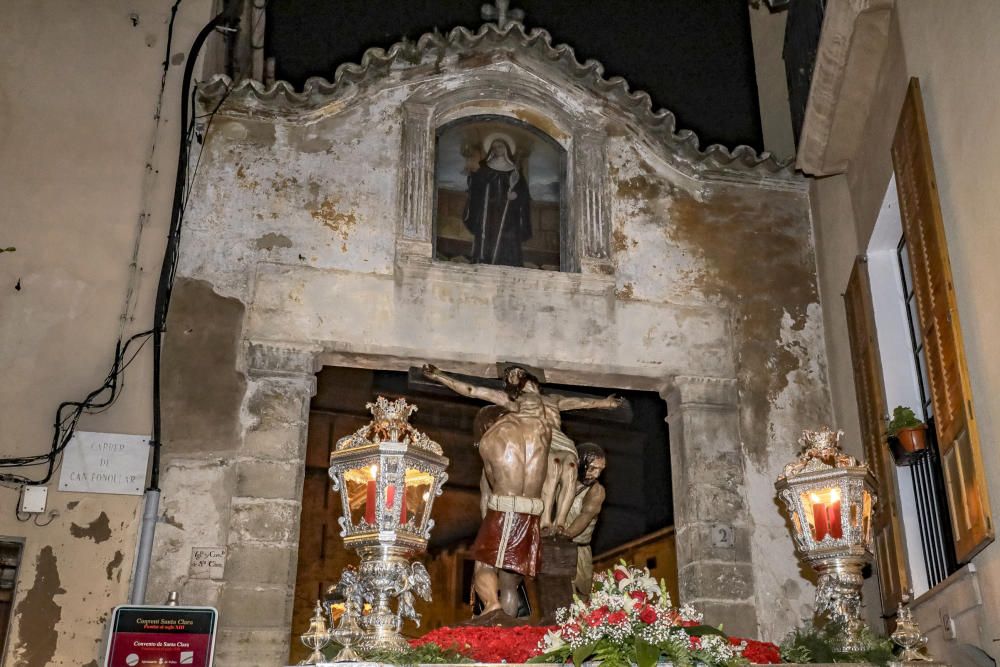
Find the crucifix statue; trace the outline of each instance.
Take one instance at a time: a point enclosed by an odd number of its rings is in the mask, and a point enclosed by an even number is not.
[[[542,490],[548,469],[548,457],[553,431],[560,428],[562,411],[594,408],[613,409],[622,405],[622,399],[614,395],[602,398],[541,393],[539,380],[522,366],[510,365],[503,372],[504,390],[480,386],[458,380],[429,365],[424,365],[424,376],[466,397],[482,399],[502,408],[504,412],[491,423],[479,439],[479,448],[489,493],[486,503],[486,514],[469,553],[477,561],[473,587],[485,607],[478,620],[485,625],[504,621],[503,616],[516,617],[520,603],[518,588],[523,576],[535,577],[538,571],[541,540],[540,518],[543,512]]]
[[[494,0],[494,4],[483,4],[481,10],[481,15],[484,21],[488,21],[495,20],[498,26],[502,30],[506,30],[513,22],[523,22],[525,15],[523,9],[509,9],[510,0]]]

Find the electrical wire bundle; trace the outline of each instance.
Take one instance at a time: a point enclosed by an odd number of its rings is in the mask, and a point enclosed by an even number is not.
[[[0,485],[46,485],[52,478],[61,454],[69,444],[80,418],[85,414],[96,414],[108,409],[116,402],[124,387],[124,373],[151,337],[154,350],[153,381],[153,423],[151,445],[153,457],[148,490],[158,490],[159,458],[161,441],[160,396],[161,343],[178,259],[178,248],[184,213],[201,158],[199,153],[193,172],[189,172],[191,145],[203,135],[195,130],[199,118],[193,115],[194,100],[192,81],[195,64],[205,41],[216,28],[231,32],[239,20],[240,1],[228,0],[223,11],[213,18],[197,35],[186,60],[181,90],[181,134],[173,201],[167,241],[156,294],[153,328],[124,339],[125,328],[130,321],[135,307],[139,249],[143,230],[150,217],[146,206],[156,172],[153,167],[163,99],[171,55],[174,25],[181,0],[175,0],[171,10],[158,99],[154,114],[153,137],[145,166],[145,176],[142,189],[142,205],[135,236],[128,280],[113,364],[102,384],[80,401],[61,402],[56,412],[52,442],[48,453],[32,456],[0,458],[0,469],[47,465],[46,474],[39,480],[19,474],[0,472]],[[228,95],[228,91],[207,116],[205,132]],[[130,346],[141,338],[139,346],[126,361]]]
[[[92,391],[81,401],[72,401],[62,402],[57,409],[53,436],[50,451],[45,454],[23,457],[15,457],[0,459],[0,468],[19,468],[47,464],[46,475],[40,479],[32,479],[22,475],[0,472],[0,484],[29,485],[46,485],[51,479],[55,470],[58,457],[69,444],[78,422],[83,414],[97,414],[110,408],[117,400],[124,388],[124,371],[135,359],[153,332],[149,330],[130,337],[123,345],[120,339],[116,345],[115,359],[102,385]],[[125,361],[130,345],[139,339],[143,339],[140,345],[130,357]]]

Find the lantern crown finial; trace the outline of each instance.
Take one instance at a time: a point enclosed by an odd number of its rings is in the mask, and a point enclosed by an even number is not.
[[[834,431],[828,427],[824,427],[817,431],[809,430],[804,430],[801,437],[798,439],[799,444],[810,449],[825,450],[834,450],[839,449],[839,442],[844,433],[840,430]]]
[[[408,404],[404,398],[391,400],[379,395],[375,401],[365,404],[373,416],[372,421],[355,432],[338,440],[336,450],[341,451],[384,442],[394,442],[405,443],[440,456],[444,453],[439,444],[430,439],[427,435],[413,427],[408,421],[411,415],[417,410],[417,406]]]
[[[374,418],[369,428],[369,436],[372,441],[377,442],[385,441],[400,442],[409,436],[413,430],[408,421],[411,415],[417,410],[417,406],[408,404],[402,397],[391,401],[379,395],[374,403],[370,402],[365,405]]]
[[[856,458],[842,452],[839,443],[844,431],[835,431],[826,426],[818,430],[804,430],[798,442],[804,448],[798,460],[786,465],[782,474],[778,479],[783,479],[808,470],[824,468],[834,468],[857,467],[861,465]]]

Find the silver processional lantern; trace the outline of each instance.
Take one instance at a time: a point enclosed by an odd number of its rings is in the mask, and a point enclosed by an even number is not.
[[[421,563],[409,561],[413,556],[424,551],[434,524],[431,513],[434,498],[442,493],[448,462],[440,445],[410,425],[408,419],[417,408],[400,399],[392,401],[379,396],[375,403],[366,404],[374,419],[353,434],[340,439],[331,455],[329,473],[335,490],[340,492],[344,515],[339,519],[345,547],[356,550],[360,558],[357,585],[371,610],[359,619],[366,635],[358,645],[362,650],[400,650],[407,646],[399,633],[402,616],[420,620],[413,607],[414,596],[430,599],[430,581]],[[398,597],[398,609],[394,612],[389,603]]]
[[[875,479],[868,466],[843,453],[838,444],[842,433],[825,428],[819,431],[804,431],[799,443],[805,448],[798,460],[785,466],[776,483],[776,488],[792,519],[794,540],[798,553],[819,575],[816,593],[816,608],[844,626],[845,632],[839,649],[845,651],[863,651],[862,631],[863,623],[860,617],[862,569],[872,558],[873,527],[872,523],[877,496]]]

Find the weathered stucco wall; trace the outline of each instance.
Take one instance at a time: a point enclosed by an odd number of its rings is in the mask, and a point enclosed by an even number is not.
[[[1000,132],[995,119],[999,98],[994,84],[1000,61],[1000,47],[993,33],[1000,20],[1000,6],[987,0],[963,3],[961,10],[930,0],[896,2],[883,61],[867,64],[878,69],[878,82],[864,126],[864,135],[846,173],[813,183],[812,196],[817,235],[831,240],[819,244],[821,280],[833,295],[843,292],[854,257],[866,250],[892,170],[889,150],[909,77],[919,76],[930,138],[971,383],[994,519],[1000,516],[1000,460],[996,430],[1000,417],[1000,361],[990,346],[1000,322],[1000,309],[988,288],[999,280],[995,253],[1000,249],[1000,228],[995,219],[995,184],[1000,178]],[[962,646],[972,645],[999,659],[996,637],[1000,635],[1000,547],[993,543],[972,560],[978,573],[935,589],[916,608],[922,630],[930,635],[932,654],[956,664],[971,664],[976,657]],[[846,424],[855,421],[853,382],[848,355],[831,355],[830,362],[838,421]],[[836,315],[828,308],[826,333],[830,350],[848,350],[841,305],[836,303]],[[947,640],[942,632],[941,613],[948,612],[956,623],[957,640]],[[824,301],[829,308],[836,302],[830,297]]]
[[[552,381],[661,390],[675,409],[672,433],[688,447],[675,455],[675,473],[697,488],[678,536],[682,594],[729,618],[744,631],[776,639],[808,613],[813,591],[799,573],[784,519],[774,501],[773,482],[781,466],[792,458],[800,431],[831,420],[808,200],[801,180],[746,156],[695,155],[674,135],[664,139],[662,122],[604,84],[593,84],[594,70],[539,54],[539,38],[526,39],[518,27],[503,36],[490,27],[483,40],[441,40],[365,60],[369,66],[348,71],[336,85],[317,84],[300,97],[278,88],[260,94],[244,86],[229,95],[208,131],[183,240],[176,300],[189,306],[173,311],[169,342],[172,433],[184,432],[184,445],[166,451],[165,508],[182,525],[159,530],[153,592],[177,589],[223,608],[222,665],[254,649],[279,658],[285,649],[291,596],[285,568],[294,558],[308,394],[317,364],[332,362],[398,369],[427,360],[449,369],[487,375],[497,360],[516,360],[544,367]],[[475,109],[531,120],[571,149],[581,136],[566,128],[576,122],[599,134],[606,159],[591,176],[606,200],[608,256],[584,262],[580,274],[433,262],[427,245],[401,238],[408,172],[430,169],[431,163],[404,163],[406,105],[417,93],[427,105],[427,82],[443,95],[483,87]],[[222,581],[191,580],[186,571],[190,548],[205,538],[239,551]],[[732,551],[705,548],[710,520],[734,522],[740,538]],[[203,409],[192,411],[183,391],[217,372],[223,391],[205,397]],[[531,92],[548,89],[565,115],[546,116]],[[193,413],[197,422],[220,415],[210,438],[183,425]],[[226,352],[213,361],[195,348],[219,344]],[[498,84],[508,98],[489,101]]]
[[[183,3],[175,25],[173,63],[167,85],[149,200],[142,202],[142,184],[154,127],[153,119],[165,50],[170,4],[150,1],[75,4],[52,0],[4,2],[0,47],[0,221],[0,247],[17,250],[0,253],[0,364],[5,378],[0,389],[0,457],[44,454],[50,446],[54,413],[60,401],[79,400],[102,382],[112,362],[137,219],[144,203],[152,213],[138,260],[142,270],[129,334],[150,328],[153,296],[170,206],[177,141],[178,87],[185,54],[195,33],[208,21],[213,3],[203,0]],[[49,487],[48,510],[58,516],[38,516],[38,524],[14,520],[19,490],[0,486],[0,537],[24,538],[25,547],[4,665],[31,667],[99,665],[106,618],[114,605],[127,601],[141,497],[62,493],[57,491],[58,472]],[[150,429],[150,355],[148,346],[126,371],[126,390],[111,411],[81,419],[80,429],[146,435]],[[45,469],[37,467],[13,471],[39,478]]]

